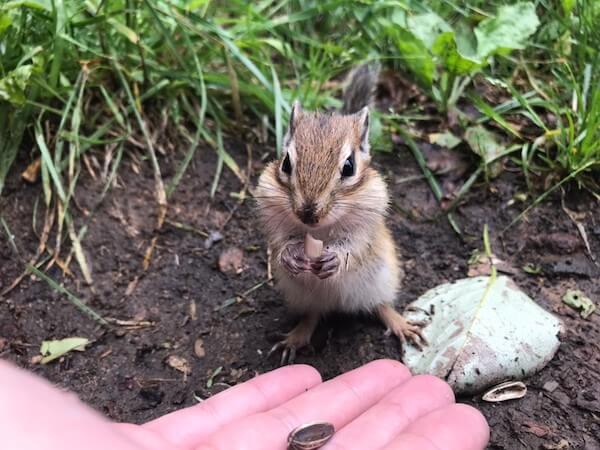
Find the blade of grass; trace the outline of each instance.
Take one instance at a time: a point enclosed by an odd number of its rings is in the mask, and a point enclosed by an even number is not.
[[[476,122],[480,123],[484,122],[486,118],[493,120],[496,122],[512,135],[522,140],[522,137],[518,131],[513,128],[511,124],[506,121],[498,112],[484,101],[480,96],[476,95],[469,95],[468,97],[473,103],[480,112],[486,116],[481,118]]]
[[[282,152],[283,134],[282,103],[282,94],[278,76],[274,66],[271,67],[272,73],[274,90],[275,110],[275,124],[276,146],[276,153],[278,158],[280,157]]]
[[[210,192],[210,198],[213,199],[216,192],[222,171],[224,156],[226,153],[223,146],[222,135],[220,128],[217,128],[216,132],[217,144],[217,149],[218,159],[214,177]]]
[[[542,194],[535,199],[531,204],[516,217],[502,230],[502,234],[512,227],[516,223],[522,219],[525,215],[538,205],[553,192],[561,186],[567,182],[575,178],[582,172],[586,170],[593,165],[596,161],[591,161],[586,164],[582,166],[578,169],[572,172]]]
[[[134,98],[128,83],[119,65],[114,49],[111,49],[113,59],[112,63],[127,97],[139,127],[144,137],[147,147],[148,153],[153,167],[155,182],[155,192],[156,198],[159,208],[157,223],[157,228],[161,229],[165,219],[167,211],[167,198],[163,182],[161,173],[153,143],[143,119],[136,106],[136,102]]]
[[[54,187],[59,197],[64,204],[66,200],[66,196],[60,176],[55,166],[49,150],[46,144],[42,129],[40,122],[40,118],[35,124],[34,131],[37,144],[41,154],[42,162],[42,174],[45,169],[54,183]],[[46,204],[49,205],[49,193],[46,198],[47,199]],[[45,188],[46,191],[49,188]]]
[[[186,171],[188,166],[197,150],[199,146],[201,134],[201,128],[197,128],[196,133],[186,154],[184,158],[179,165],[174,176],[166,188],[166,194],[168,199],[171,196],[179,184],[183,176]]]
[[[438,203],[442,201],[443,194],[442,190],[430,169],[428,168],[424,157],[420,149],[412,137],[399,126],[394,126],[395,130],[400,134],[411,151],[415,159],[427,181]],[[462,233],[451,212],[447,212],[446,216],[452,228],[458,235],[462,237]]]
[[[46,282],[52,289],[65,295],[68,300],[79,310],[100,324],[105,326],[109,326],[109,322],[70,291],[63,286],[59,284],[53,279],[32,265],[28,265],[28,270],[35,275]]]

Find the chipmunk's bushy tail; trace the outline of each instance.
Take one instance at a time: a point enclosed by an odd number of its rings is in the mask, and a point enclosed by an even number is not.
[[[364,107],[370,105],[374,100],[376,88],[379,77],[381,66],[378,62],[374,62],[361,65],[352,70],[348,76],[346,86],[343,95],[343,105],[341,109],[341,114],[349,114],[356,113]]]

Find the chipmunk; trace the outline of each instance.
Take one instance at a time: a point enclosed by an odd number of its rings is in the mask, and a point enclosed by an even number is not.
[[[268,164],[261,175],[254,193],[260,221],[271,249],[271,258],[278,287],[282,292],[289,309],[302,317],[297,326],[272,348],[271,353],[282,349],[281,364],[292,363],[298,349],[310,343],[311,337],[321,317],[332,311],[376,313],[390,332],[399,337],[402,346],[409,340],[419,348],[427,343],[421,331],[422,323],[408,322],[393,306],[404,274],[391,233],[385,222],[389,199],[386,185],[380,174],[370,166],[369,129],[369,104],[373,101],[380,66],[364,64],[351,72],[343,97],[343,106],[339,112],[330,113],[308,112],[296,101],[293,105],[283,145],[282,158]],[[305,254],[304,240],[307,233],[324,242],[324,250],[319,258],[310,258]]]

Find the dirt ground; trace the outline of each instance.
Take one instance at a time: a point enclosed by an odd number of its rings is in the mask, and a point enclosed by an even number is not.
[[[267,277],[266,248],[258,229],[250,199],[241,204],[229,193],[242,191],[242,183],[225,168],[214,201],[208,197],[216,163],[215,151],[204,147],[197,152],[176,193],[171,197],[167,223],[160,233],[154,231],[156,213],[150,165],[125,156],[115,186],[91,219],[83,242],[93,276],[93,290],[83,283],[74,261],[70,266],[76,278],[64,277],[64,283],[104,317],[133,321],[134,327],[107,330],[83,314],[42,280],[28,278],[0,301],[0,357],[9,359],[75,392],[87,403],[114,419],[140,423],[185,406],[278,365],[276,360],[265,356],[278,334],[293,326],[274,287],[264,283]],[[471,250],[480,247],[484,222],[489,224],[495,254],[519,270],[512,277],[534,300],[563,319],[566,331],[557,355],[542,372],[526,380],[529,391],[523,399],[488,405],[477,397],[460,399],[481,409],[492,427],[491,449],[600,449],[600,315],[596,313],[586,320],[560,301],[567,288],[580,288],[598,303],[600,299],[599,269],[592,263],[574,222],[564,213],[559,192],[501,236],[500,232],[524,207],[517,194],[527,192],[519,170],[507,170],[489,185],[477,184],[455,213],[464,238],[453,232],[444,216],[436,218],[439,208],[409,151],[400,145],[397,154],[377,155],[374,162],[388,176],[394,205],[389,220],[403,257],[407,274],[399,301],[402,306],[440,283],[465,277]],[[397,341],[385,335],[380,323],[368,317],[335,317],[320,326],[311,349],[300,353],[296,361],[313,365],[328,379],[377,358],[400,358]],[[38,238],[32,229],[33,210],[41,191],[40,185],[26,185],[15,175],[10,179],[0,207],[23,258],[28,259],[37,247]],[[584,190],[565,193],[565,204],[580,215],[593,253],[600,260],[600,207]],[[85,352],[76,352],[47,365],[31,363],[44,339],[84,336],[94,341]],[[0,290],[6,288],[23,270],[3,232],[0,236]],[[104,184],[83,172],[76,198],[80,211],[92,209]],[[221,252],[233,246],[244,251],[240,274],[220,272],[216,263]],[[186,377],[166,362],[173,355],[185,358],[192,372]],[[229,142],[228,149],[242,167],[246,167],[246,148]],[[207,248],[203,234],[220,229],[224,239]],[[158,239],[147,270],[143,269],[144,254],[154,236]],[[262,151],[254,147],[253,182],[262,166]],[[173,175],[175,165],[165,158],[161,163],[166,178]],[[540,274],[529,274],[520,269],[528,263],[542,268]],[[56,280],[63,280],[63,273],[56,264],[47,273]],[[16,173],[30,161],[20,160]],[[78,225],[88,220],[79,212]],[[41,207],[36,224],[39,232]]]

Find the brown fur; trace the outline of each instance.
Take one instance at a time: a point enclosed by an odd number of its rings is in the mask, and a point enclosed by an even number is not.
[[[421,332],[392,309],[403,273],[391,233],[385,222],[389,199],[386,186],[380,174],[369,166],[370,158],[368,151],[368,116],[365,108],[351,115],[304,112],[297,104],[293,110],[290,126],[285,141],[285,150],[291,166],[291,175],[284,173],[282,167],[284,158],[269,164],[262,173],[255,194],[263,229],[272,251],[272,264],[280,287],[290,308],[305,315],[305,319],[295,328],[281,344],[288,350],[308,344],[320,315],[336,310],[378,312],[385,324],[404,341],[406,335],[412,339]],[[340,264],[327,279],[318,279],[311,273],[290,273],[284,266],[283,253],[289,248],[295,248],[304,240],[307,233],[324,242],[326,252],[335,255]],[[342,177],[342,168],[349,151],[354,155],[355,172],[352,176]],[[309,205],[315,209],[316,223],[307,220],[302,213]]]
[[[360,145],[360,127],[356,117],[315,113],[300,112],[296,115],[293,126],[294,132],[292,139],[295,145],[297,157],[295,166],[297,186],[301,187],[305,201],[318,199],[329,186],[332,180],[332,175],[338,171],[340,152],[346,142],[350,143],[353,149],[358,149]]]

